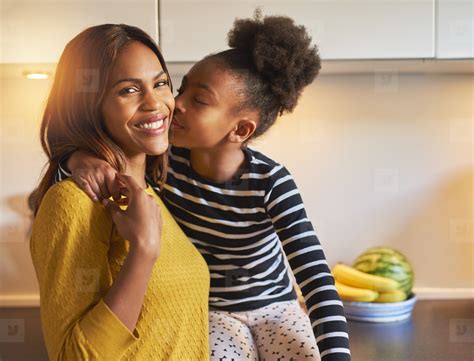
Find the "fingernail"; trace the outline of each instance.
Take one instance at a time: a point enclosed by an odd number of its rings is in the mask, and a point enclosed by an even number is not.
[[[94,195],[93,197],[93,201],[97,202],[98,201],[100,200],[97,198],[98,197]]]

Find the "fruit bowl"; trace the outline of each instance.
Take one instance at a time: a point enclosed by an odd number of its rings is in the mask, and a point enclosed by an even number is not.
[[[417,299],[414,293],[412,293],[409,298],[402,302],[384,303],[360,302],[343,301],[346,317],[349,320],[369,322],[382,323],[393,322],[408,319],[411,315]]]

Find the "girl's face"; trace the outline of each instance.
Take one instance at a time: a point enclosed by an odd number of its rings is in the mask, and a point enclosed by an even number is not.
[[[133,41],[124,47],[118,55],[110,76],[107,93],[102,104],[102,113],[106,129],[128,158],[144,154],[157,155],[164,153],[168,146],[168,133],[170,118],[174,108],[174,99],[170,88],[168,79],[157,56],[151,49],[139,42]]]
[[[207,59],[195,64],[183,79],[176,98],[176,105],[172,125],[170,140],[173,145],[190,149],[216,149],[220,145],[225,144],[228,135],[236,126],[239,120],[233,110],[243,95],[241,91],[241,81],[217,64],[215,60]]]

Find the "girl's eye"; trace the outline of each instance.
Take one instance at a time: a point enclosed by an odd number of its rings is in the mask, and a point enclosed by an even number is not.
[[[195,102],[202,105],[207,105],[207,103],[197,98],[195,98]]]
[[[123,89],[122,89],[119,94],[122,95],[132,94],[138,91],[135,87],[128,87]]]
[[[183,90],[181,87],[176,90],[177,92],[177,94],[181,94],[183,91]]]

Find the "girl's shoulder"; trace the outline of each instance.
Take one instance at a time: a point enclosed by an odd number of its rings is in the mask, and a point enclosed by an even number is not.
[[[283,165],[277,161],[273,159],[259,151],[246,147],[244,149],[250,161],[250,171],[253,173],[257,173],[264,174],[268,175],[268,178],[281,178],[279,177],[290,175],[288,169]]]
[[[189,160],[190,156],[190,150],[186,148],[182,148],[174,146],[171,146],[169,152],[169,156],[171,159],[178,158],[182,158],[188,160]]]
[[[256,164],[264,166],[267,166],[268,168],[281,167],[281,164],[261,152],[254,149],[247,147],[242,148],[247,155],[249,159],[251,164]]]

